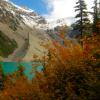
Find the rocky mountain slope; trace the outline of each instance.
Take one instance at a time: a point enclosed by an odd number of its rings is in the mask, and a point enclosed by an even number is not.
[[[0,60],[9,61],[18,61],[20,60],[29,61],[33,59],[33,56],[34,54],[39,56],[40,57],[44,56],[43,55],[43,52],[46,51],[41,45],[41,43],[48,43],[48,40],[50,40],[49,36],[43,31],[47,29],[47,23],[45,19],[36,13],[32,10],[24,7],[20,7],[16,5],[11,2],[4,0],[0,0],[0,31],[5,35],[9,38],[10,41],[14,40],[18,48],[14,48],[13,52],[10,54],[5,56],[8,56],[5,58],[4,56],[0,55],[3,58]],[[6,42],[8,41],[3,41]],[[6,47],[5,48],[6,50]]]

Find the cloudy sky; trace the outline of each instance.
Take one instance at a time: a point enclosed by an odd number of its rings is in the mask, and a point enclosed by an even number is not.
[[[34,10],[38,13],[44,16],[45,16],[46,19],[50,21],[53,20],[55,20],[61,18],[67,18],[69,22],[69,23],[73,21],[74,20],[70,18],[73,18],[75,14],[74,10],[75,2],[79,1],[77,0],[10,0],[13,2],[17,4],[18,5],[22,6],[26,6]],[[85,0],[88,6],[89,11],[91,7],[92,7],[93,3],[94,0]]]

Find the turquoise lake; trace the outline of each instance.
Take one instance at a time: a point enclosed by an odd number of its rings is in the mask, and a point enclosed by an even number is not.
[[[43,66],[41,65],[35,67],[35,68],[31,65],[34,63],[30,62],[19,62],[21,63],[17,62],[0,62],[0,64],[1,64],[5,75],[10,74],[17,71],[18,70],[18,66],[22,65],[24,68],[24,73],[28,78],[30,81],[35,75],[36,70],[37,72],[41,72],[43,70]],[[33,72],[33,70],[34,70],[34,71]]]

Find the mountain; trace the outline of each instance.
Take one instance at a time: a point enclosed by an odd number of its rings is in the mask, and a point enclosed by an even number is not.
[[[47,24],[46,19],[39,15],[34,11],[25,7],[20,7],[16,5],[9,1],[5,0],[0,0],[0,37],[1,41],[0,46],[0,59],[6,61],[18,61],[20,60],[29,61],[33,59],[33,55],[39,55],[37,56],[42,57],[44,53],[42,52],[47,51],[44,47],[41,46],[41,44],[49,43],[48,42],[50,39],[48,35],[47,35],[45,31],[47,28]],[[1,44],[2,42],[2,46]],[[5,54],[7,55],[4,55]]]
[[[49,21],[48,21],[47,25],[49,29],[52,29],[59,26],[63,26],[68,25],[69,27],[71,23],[69,22],[73,22],[72,23],[76,20],[75,19],[74,17],[66,17],[64,18],[60,18],[55,20]]]
[[[32,10],[25,7],[20,7],[16,5],[9,1],[10,2],[8,2],[4,0],[0,0],[0,13],[1,17],[0,15],[0,21],[4,23],[5,23],[5,22],[9,24],[10,27],[14,30],[16,30],[17,26],[19,26],[19,22],[21,27],[21,24],[26,24],[28,26],[33,28],[33,26],[36,26],[37,28],[41,28],[46,25],[46,20],[42,17],[37,14],[37,13]]]

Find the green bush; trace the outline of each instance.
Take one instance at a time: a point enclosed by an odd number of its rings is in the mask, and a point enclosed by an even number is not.
[[[11,54],[12,52],[13,54],[13,51],[17,48],[17,44],[15,40],[12,40],[1,31],[0,32],[0,56],[5,57],[9,57],[7,56]]]

